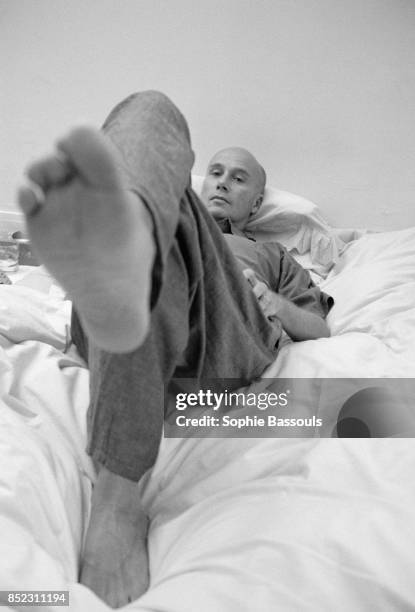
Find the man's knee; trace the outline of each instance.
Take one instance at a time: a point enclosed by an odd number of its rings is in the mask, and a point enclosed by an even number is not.
[[[181,132],[190,144],[190,132],[185,118],[168,96],[161,92],[156,90],[148,90],[146,91],[133,93],[118,104],[111,112],[105,121],[102,127],[103,131],[108,131],[121,114],[128,112],[133,116],[137,113],[151,113],[161,118]]]

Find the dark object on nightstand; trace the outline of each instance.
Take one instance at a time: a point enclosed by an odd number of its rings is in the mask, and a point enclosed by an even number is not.
[[[5,272],[1,271],[0,272],[0,285],[3,284],[9,285],[12,284],[9,278]]]
[[[19,265],[38,266],[40,265],[40,263],[32,251],[29,238],[21,231],[15,231],[12,235],[13,240],[19,245]]]

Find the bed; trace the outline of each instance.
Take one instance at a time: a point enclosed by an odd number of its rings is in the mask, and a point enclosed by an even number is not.
[[[157,462],[139,483],[151,522],[149,541],[151,585],[146,595],[124,608],[140,612],[240,612],[289,610],[404,611],[415,610],[415,582],[413,578],[413,551],[415,547],[415,448],[411,437],[334,438],[332,434],[340,409],[329,400],[318,404],[325,428],[313,437],[243,438],[162,438]],[[1,385],[0,436],[0,590],[69,590],[70,610],[96,612],[110,610],[90,590],[77,583],[79,561],[87,523],[94,469],[85,452],[88,396],[88,371],[70,343],[68,332],[70,304],[53,281],[46,289],[38,279],[45,273],[39,267],[14,286],[0,286],[0,381]],[[267,239],[279,232],[278,238],[312,271],[323,289],[336,299],[328,320],[333,337],[285,345],[264,378],[341,380],[364,379],[413,381],[415,358],[415,228],[379,233],[332,229],[314,205],[298,197],[274,191],[265,199],[262,222],[253,219],[253,228]]]

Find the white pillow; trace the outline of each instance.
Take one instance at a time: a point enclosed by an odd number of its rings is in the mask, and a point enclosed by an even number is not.
[[[306,268],[314,271],[321,276],[326,276],[329,271],[338,260],[339,254],[344,246],[343,242],[325,220],[314,203],[300,196],[270,187],[266,187],[263,202],[258,212],[252,216],[247,226],[247,230],[251,231],[259,242],[278,241]],[[192,186],[196,194],[200,196],[204,177],[192,175]]]
[[[335,335],[351,332],[361,332],[373,335],[380,339],[392,350],[401,355],[409,353],[413,364],[415,357],[415,227],[407,229],[381,233],[367,234],[347,247],[341,257],[339,263],[322,285],[322,289],[334,297],[335,304],[328,317],[331,332]]]

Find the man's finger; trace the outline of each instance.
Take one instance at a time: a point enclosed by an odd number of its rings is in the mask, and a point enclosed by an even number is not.
[[[245,277],[248,281],[253,289],[258,282],[258,280],[253,270],[249,268],[243,270],[243,273]]]
[[[253,288],[253,292],[257,299],[259,300],[267,293],[268,289],[266,285],[264,283],[257,281],[256,285]]]

